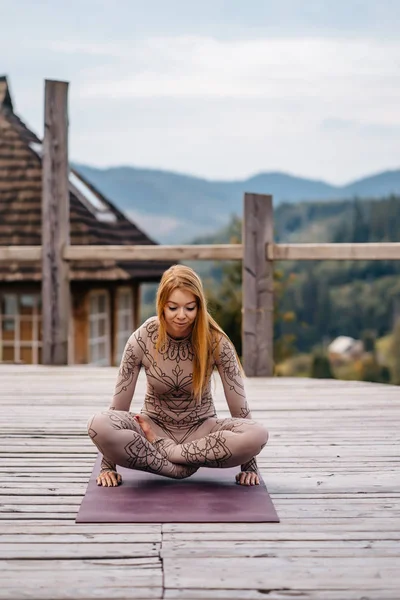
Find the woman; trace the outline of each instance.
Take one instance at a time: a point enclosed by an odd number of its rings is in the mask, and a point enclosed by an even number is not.
[[[241,465],[241,472],[236,475],[236,483],[243,485],[259,485],[259,479],[255,457],[267,443],[268,433],[263,426],[252,421],[244,390],[240,364],[233,345],[208,312],[201,280],[193,270],[186,266],[174,265],[164,273],[157,292],[157,317],[150,318],[129,338],[124,351],[112,402],[109,410],[93,416],[88,422],[88,434],[103,456],[100,473],[96,484],[104,486],[117,486],[123,481],[116,469],[116,465],[150,472],[177,479],[189,477],[200,467],[230,467]],[[218,419],[211,394],[211,374],[215,365],[221,377],[226,398],[232,418]],[[129,411],[141,365],[145,369],[147,380],[147,391],[140,414],[135,415]]]

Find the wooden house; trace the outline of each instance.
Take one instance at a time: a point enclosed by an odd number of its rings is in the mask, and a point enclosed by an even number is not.
[[[72,263],[70,271],[71,315],[69,330],[68,364],[87,364],[107,365],[118,364],[127,339],[138,323],[141,282],[157,282],[170,263],[160,262],[117,262],[113,260],[97,260],[88,262]],[[0,77],[0,246],[41,245],[42,181],[41,141],[21,120],[15,113],[8,83],[6,77]],[[41,301],[41,265],[37,263],[0,262],[0,362],[41,363],[42,333],[42,311],[46,310]],[[79,174],[72,169],[69,176],[70,220],[70,243],[78,245],[95,244],[147,245],[155,243]]]

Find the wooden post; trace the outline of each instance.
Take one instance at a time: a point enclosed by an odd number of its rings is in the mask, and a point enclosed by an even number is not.
[[[246,193],[244,199],[243,242],[243,326],[242,334],[243,346],[243,366],[247,376],[273,376],[273,261],[266,260],[266,243],[273,243],[273,215],[272,196]]]
[[[43,363],[47,365],[68,365],[68,339],[70,315],[70,291],[68,263],[62,259],[64,247],[69,244],[69,195],[68,182],[69,174],[68,151],[68,82],[45,80],[45,91],[44,135],[42,165],[42,311],[43,333]]]

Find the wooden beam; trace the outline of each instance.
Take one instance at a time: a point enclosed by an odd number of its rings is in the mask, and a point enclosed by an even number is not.
[[[203,260],[241,260],[243,255],[243,249],[241,244],[222,244],[220,245],[183,245],[171,246],[165,245],[123,246],[119,245],[109,246],[104,245],[90,246],[79,246],[77,245],[66,247],[64,251],[64,258],[71,261],[90,260],[106,260],[129,261],[142,260],[146,261]]]
[[[243,266],[243,329],[242,333],[243,345],[243,359],[244,369],[247,376],[273,376],[273,262],[265,259],[265,246],[273,241],[273,215],[272,196],[246,193],[244,200],[243,238],[244,247]]]
[[[123,246],[119,245],[109,246],[99,245],[77,246],[65,246],[63,253],[64,260],[72,261],[101,260],[116,260],[120,261],[141,260],[145,261],[174,260],[241,260],[243,256],[243,246],[239,244],[219,245],[160,245],[156,246],[150,245],[139,246],[131,245]],[[400,242],[391,243],[322,244],[266,244],[265,253],[266,260],[400,260]],[[41,260],[41,246],[0,246],[0,262],[14,261],[29,262],[36,262]]]
[[[45,97],[44,134],[42,166],[42,245],[44,249],[42,256],[42,304],[43,334],[43,363],[47,365],[59,365],[68,364],[68,342],[70,311],[69,265],[63,258],[63,250],[69,243],[69,192],[68,175],[69,171],[68,156],[68,116],[67,112],[68,92],[68,82],[45,80]]]
[[[400,260],[400,243],[342,243],[310,244],[306,243],[296,244],[268,244],[266,248],[266,259],[269,260]]]
[[[42,250],[42,246],[4,246],[0,248],[0,262],[6,262],[10,261],[21,262],[38,262],[41,260]]]

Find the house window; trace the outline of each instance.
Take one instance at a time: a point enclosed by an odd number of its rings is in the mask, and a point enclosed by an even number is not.
[[[0,296],[0,362],[21,362],[29,364],[41,364],[42,338],[41,300],[39,294],[3,293]]]
[[[116,356],[116,361],[118,365],[120,363],[125,346],[128,339],[132,333],[133,329],[133,296],[131,288],[119,288],[117,295],[117,333]]]
[[[90,293],[89,324],[89,364],[93,364],[101,366],[109,366],[110,362],[109,325],[109,300],[107,291],[95,291]]]

